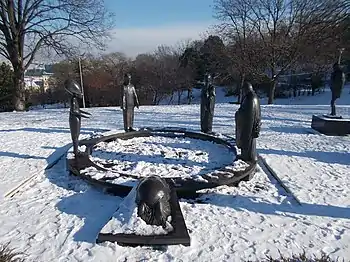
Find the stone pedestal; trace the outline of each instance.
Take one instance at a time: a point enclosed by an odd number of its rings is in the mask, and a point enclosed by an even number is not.
[[[340,116],[318,115],[313,115],[312,118],[312,122],[311,127],[321,133],[326,135],[335,136],[344,136],[350,134],[350,119],[346,119]]]

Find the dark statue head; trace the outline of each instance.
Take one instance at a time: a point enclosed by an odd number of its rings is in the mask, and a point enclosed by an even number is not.
[[[156,225],[165,227],[168,216],[170,216],[170,188],[167,182],[163,179],[158,176],[151,176],[142,179],[139,183],[136,190],[136,201],[138,208],[138,216],[142,218],[146,223],[152,225]]]
[[[77,82],[71,79],[67,79],[64,83],[64,87],[67,92],[73,96],[78,96],[76,97],[82,98],[83,95],[79,85]]]
[[[249,82],[244,82],[242,90],[243,96],[247,95],[248,93],[253,91],[253,88],[251,83]]]
[[[206,73],[205,76],[205,85],[209,85],[207,84],[211,85],[212,83],[212,75],[210,73]]]
[[[130,73],[126,73],[124,76],[124,85],[128,85],[131,84],[131,74]]]

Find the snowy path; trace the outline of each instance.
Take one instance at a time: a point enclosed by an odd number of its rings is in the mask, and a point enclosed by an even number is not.
[[[350,183],[348,176],[350,173],[350,137],[334,137],[322,136],[306,132],[310,128],[311,112],[325,114],[328,108],[319,106],[316,108],[308,108],[298,111],[293,107],[282,107],[277,110],[271,110],[264,113],[264,123],[262,135],[258,142],[259,153],[274,170],[282,180],[292,191],[301,202],[307,203],[326,204],[346,207],[350,205]],[[343,111],[345,116],[349,111],[350,107],[338,111]]]
[[[14,113],[9,114],[1,114],[1,117],[5,116],[9,119],[1,119],[0,141],[1,171],[2,176],[1,176],[0,199],[4,196],[3,195],[24,179],[45,168],[47,164],[57,158],[64,149],[59,148],[70,142],[67,138],[67,130],[48,128],[42,126],[43,118],[35,117],[36,119],[19,122],[18,119],[18,114]]]
[[[181,261],[234,261],[263,258],[268,254],[276,257],[279,250],[283,253],[301,252],[303,248],[309,254],[318,254],[322,251],[341,258],[349,259],[350,249],[350,205],[349,196],[350,184],[348,177],[350,173],[350,138],[325,137],[307,133],[305,129],[310,127],[312,114],[327,113],[330,108],[325,101],[325,106],[263,106],[263,127],[261,136],[258,141],[259,152],[301,201],[303,206],[294,205],[292,200],[273,178],[260,171],[252,181],[241,184],[239,188],[221,187],[204,196],[204,205],[187,201],[180,202],[192,241],[191,247],[173,246],[164,251],[144,248],[125,248],[109,243],[94,245],[94,238],[121,202],[121,198],[105,195],[73,177],[67,176],[64,160],[60,161],[53,168],[41,173],[48,163],[48,157],[58,153],[57,149],[70,143],[67,109],[33,111],[21,114],[15,113],[0,113],[0,191],[1,195],[34,172],[39,176],[11,199],[0,199],[0,243],[12,240],[12,246],[28,254],[27,261]],[[186,106],[158,107],[141,107],[140,111],[136,111],[135,126],[174,126],[199,130],[199,105]],[[83,121],[83,135],[114,129],[120,130],[122,125],[120,110],[115,108],[94,108],[89,110],[93,115],[91,119]],[[238,106],[218,103],[215,109],[214,131],[233,135],[233,116]],[[338,109],[343,115],[350,116],[350,106],[343,106]]]
[[[30,111],[25,113],[4,113],[0,114],[0,162],[1,166],[0,201],[6,193],[25,179],[30,177],[32,174],[39,173],[44,170],[47,166],[58,159],[68,149],[71,142],[68,120],[69,109],[53,109],[47,110]],[[117,129],[113,120],[109,122],[94,119],[83,121],[83,125],[80,139],[96,132],[104,132],[111,129]],[[120,115],[117,110],[106,109],[111,118],[115,115]],[[103,110],[100,114],[104,114]]]

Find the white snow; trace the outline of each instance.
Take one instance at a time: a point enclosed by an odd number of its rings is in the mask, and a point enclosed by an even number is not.
[[[232,163],[236,155],[227,147],[223,145],[191,138],[177,137],[151,136],[149,137],[138,137],[126,140],[119,139],[109,142],[101,142],[95,146],[92,153],[91,160],[98,165],[104,167],[106,164],[111,165],[109,168],[111,172],[105,172],[106,176],[111,178],[109,182],[118,183],[112,179],[115,171],[117,180],[123,179],[123,183],[127,182],[119,174],[131,174],[138,177],[142,177],[151,174],[170,178],[175,177],[194,178]],[[103,173],[94,168],[87,168],[84,173],[98,179],[103,178]]]
[[[30,110],[36,110],[53,109],[65,108],[69,107],[69,103],[64,104],[60,103],[56,103],[52,104],[48,104],[32,106],[29,107]]]
[[[114,243],[95,244],[96,236],[117,210],[123,199],[107,195],[73,176],[67,174],[64,157],[50,169],[44,170],[48,163],[52,163],[64,152],[71,141],[68,122],[68,109],[56,109],[32,111],[24,113],[1,113],[0,130],[1,196],[26,178],[37,173],[37,177],[12,198],[0,198],[0,244],[11,240],[11,247],[26,253],[27,261],[202,261],[235,261],[264,259],[268,254],[276,258],[280,253],[289,254],[305,251],[310,256],[325,252],[333,257],[348,260],[350,252],[350,154],[350,138],[322,136],[309,132],[312,114],[329,114],[330,91],[312,97],[300,97],[296,99],[277,100],[275,105],[262,105],[263,124],[261,136],[258,140],[258,150],[260,154],[303,204],[298,205],[271,176],[260,170],[251,181],[241,183],[238,188],[224,186],[219,188],[206,190],[199,203],[182,199],[180,204],[191,238],[191,247],[170,246],[165,250],[154,250],[150,248],[138,248],[121,247]],[[135,127],[155,126],[160,127],[173,126],[199,130],[199,104],[176,106],[143,106],[135,112]],[[92,113],[91,119],[82,119],[82,137],[111,130],[115,132],[122,130],[122,116],[119,108],[94,108],[86,110]],[[234,114],[239,106],[226,103],[218,103],[215,108],[214,131],[234,136]],[[349,89],[345,89],[336,110],[345,117],[350,117]]]

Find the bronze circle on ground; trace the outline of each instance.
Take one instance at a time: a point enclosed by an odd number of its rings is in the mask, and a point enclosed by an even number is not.
[[[202,140],[220,144],[225,146],[232,152],[237,155],[234,139],[228,136],[219,134],[207,134],[179,128],[163,128],[157,129],[145,128],[137,131],[118,133],[80,141],[79,145],[87,147],[85,152],[74,158],[67,158],[67,163],[69,171],[85,180],[93,185],[101,188],[108,193],[119,196],[126,196],[132,188],[130,185],[111,183],[106,178],[98,179],[92,177],[83,172],[86,168],[93,168],[101,172],[111,172],[111,170],[96,164],[90,158],[94,148],[99,142],[110,142],[117,139],[125,140],[137,137],[159,136],[168,137],[182,137]],[[235,167],[235,160],[230,164],[201,175],[199,180],[186,177],[178,177],[164,178],[175,187],[179,197],[192,197],[196,195],[199,190],[211,188],[223,185],[228,185],[237,186],[240,181],[245,180],[250,180],[254,175],[256,168],[256,163],[248,163],[244,169]],[[139,176],[131,174],[124,174],[118,171],[116,175],[131,179],[139,179]]]

